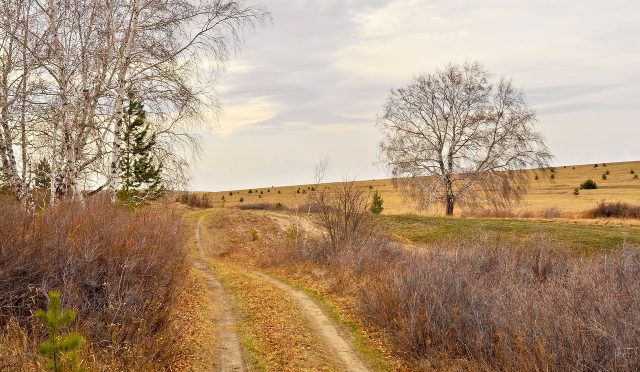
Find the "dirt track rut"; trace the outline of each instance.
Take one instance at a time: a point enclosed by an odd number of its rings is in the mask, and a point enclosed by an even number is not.
[[[319,335],[325,342],[329,346],[335,351],[337,357],[342,363],[347,371],[367,371],[369,370],[360,359],[355,351],[352,347],[340,334],[333,323],[316,303],[309,297],[301,291],[292,287],[281,281],[263,273],[257,273],[262,277],[294,298],[300,308],[305,314],[312,325]]]
[[[196,262],[196,267],[202,274],[206,278],[208,287],[211,293],[212,301],[216,304],[217,312],[215,323],[217,327],[217,331],[219,352],[219,365],[213,366],[212,370],[221,371],[248,371],[249,369],[242,351],[237,333],[235,329],[237,322],[230,302],[225,293],[221,283],[211,270],[210,266],[204,259],[206,256],[201,239],[201,227],[204,217],[200,217],[196,227],[195,234],[198,251],[200,257]]]
[[[269,275],[256,271],[255,273],[293,298],[300,312],[304,314],[312,328],[323,342],[334,351],[336,358],[342,365],[344,370],[356,372],[369,371],[352,346],[340,333],[332,320],[328,317],[317,303],[303,292]],[[237,335],[234,330],[235,320],[231,307],[224,293],[224,289],[205,261],[202,259],[197,263],[198,267],[210,281],[215,302],[219,308],[222,318],[218,320],[219,329],[221,360],[225,371],[247,370],[247,366],[243,358]],[[281,229],[286,230],[291,226],[292,222],[290,218],[275,214],[266,216],[278,224]],[[201,240],[201,227],[204,216],[199,219],[196,229],[196,237],[199,253],[201,258],[207,257],[210,252],[205,252]],[[312,225],[305,218],[303,228],[314,234],[317,233]]]

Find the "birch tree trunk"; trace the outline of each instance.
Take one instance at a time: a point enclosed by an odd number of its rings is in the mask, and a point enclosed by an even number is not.
[[[114,111],[116,116],[113,134],[113,150],[110,165],[109,186],[109,190],[112,194],[112,200],[115,200],[115,195],[119,188],[119,172],[120,174],[119,162],[121,153],[122,137],[122,129],[124,114],[124,101],[127,91],[127,74],[129,65],[131,61],[131,54],[138,27],[138,22],[140,13],[137,0],[133,0],[131,7],[131,17],[129,22],[129,26],[126,30],[124,43],[119,56],[118,72],[117,79],[116,96],[114,101],[115,105]]]
[[[193,79],[201,60],[209,66],[226,62],[243,28],[263,21],[269,15],[259,8],[244,4],[244,0],[212,0],[204,2],[185,0],[83,0],[73,1],[43,0],[5,0],[0,5],[0,178],[8,182],[13,193],[30,208],[33,185],[32,166],[36,159],[47,161],[50,166],[50,201],[66,197],[82,200],[88,188],[103,184],[88,194],[94,194],[106,186],[114,196],[118,189],[123,120],[128,89],[136,89],[145,103],[152,131],[157,134],[157,147],[153,151],[165,160],[165,175],[172,171],[181,178],[187,165],[184,155],[198,147],[187,125],[199,120],[200,110],[214,100],[206,92],[213,80]]]

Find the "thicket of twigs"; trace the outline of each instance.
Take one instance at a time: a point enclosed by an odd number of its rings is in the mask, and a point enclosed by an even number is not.
[[[207,194],[200,194],[186,192],[179,195],[175,200],[179,202],[193,208],[200,208],[205,209],[214,207],[209,198]]]
[[[185,286],[188,267],[180,216],[159,207],[148,207],[133,211],[96,200],[88,200],[85,206],[64,203],[46,210],[32,220],[21,208],[4,203],[0,209],[0,370],[36,369],[41,360],[36,357],[37,345],[46,338],[46,330],[34,317],[35,309],[47,307],[46,293],[51,289],[58,289],[62,292],[63,308],[74,308],[78,315],[72,327],[88,340],[81,354],[85,364],[96,369],[131,370],[154,370],[166,368],[182,357],[177,341],[181,336],[174,319],[180,309],[176,308],[179,293]]]
[[[621,202],[605,202],[603,201],[594,208],[586,212],[586,217],[591,218],[640,218],[640,205],[635,205],[627,203]]]
[[[325,227],[346,222],[364,218],[368,221],[357,234],[361,239],[334,240],[329,237],[312,245],[307,244],[276,252],[272,263],[285,269],[309,272],[309,267],[322,268],[312,272],[320,273],[333,290],[349,295],[356,294],[355,305],[366,324],[385,333],[399,356],[422,368],[474,368],[496,370],[640,370],[640,250],[628,248],[613,254],[585,257],[551,246],[542,240],[521,247],[497,246],[481,239],[471,245],[440,246],[418,251],[390,242],[367,216],[365,206],[357,207],[364,199],[350,188],[341,194],[333,194],[325,200],[341,200],[343,205],[355,200],[350,207],[340,210],[334,201],[329,207],[332,217],[318,216]]]

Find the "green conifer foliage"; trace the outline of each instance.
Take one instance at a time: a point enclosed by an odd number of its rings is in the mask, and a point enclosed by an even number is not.
[[[372,203],[370,209],[370,211],[374,214],[379,214],[384,210],[383,205],[384,201],[380,194],[376,191],[375,191],[372,198]]]
[[[51,167],[48,161],[42,158],[36,165],[35,176],[35,187],[41,189],[46,189],[50,187],[51,181]]]
[[[136,98],[134,91],[128,92],[129,104],[124,116],[123,129],[122,154],[120,159],[121,179],[121,189],[119,193],[121,199],[129,201],[141,201],[158,198],[162,193],[164,189],[162,182],[162,163],[154,158],[152,150],[156,144],[156,133],[150,133],[149,125],[146,120],[146,114],[142,102]]]
[[[85,341],[79,334],[75,333],[62,334],[61,329],[70,323],[75,319],[76,315],[75,310],[69,310],[61,311],[61,296],[60,291],[49,291],[49,304],[47,312],[38,308],[35,315],[41,322],[45,324],[48,330],[48,340],[42,343],[37,352],[42,356],[48,359],[50,369],[56,372],[69,371],[81,371],[78,353]]]

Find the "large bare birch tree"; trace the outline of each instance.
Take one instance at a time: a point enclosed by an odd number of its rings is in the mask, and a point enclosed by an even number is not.
[[[173,171],[174,179],[184,173],[185,154],[198,146],[189,126],[204,123],[203,111],[217,108],[214,85],[217,73],[240,43],[243,30],[266,21],[268,12],[242,0],[7,0],[0,5],[0,170],[17,198],[28,204],[32,187],[32,159],[46,159],[51,166],[51,199],[69,196],[80,200],[90,187],[106,188],[115,194],[118,188],[119,160],[121,155],[122,121],[129,91],[135,91],[147,108],[151,130],[156,134],[158,146],[154,149],[166,164],[165,172]]]
[[[503,207],[518,201],[526,190],[528,178],[525,173],[516,171],[528,167],[546,169],[552,157],[545,144],[542,135],[535,130],[536,114],[526,103],[522,92],[515,88],[511,80],[503,78],[496,79],[480,63],[452,64],[433,73],[419,75],[405,87],[392,90],[377,124],[383,133],[383,138],[379,145],[381,161],[387,166],[398,185],[422,208],[437,202],[445,205],[447,215],[452,215],[456,203],[488,202],[496,207]]]

